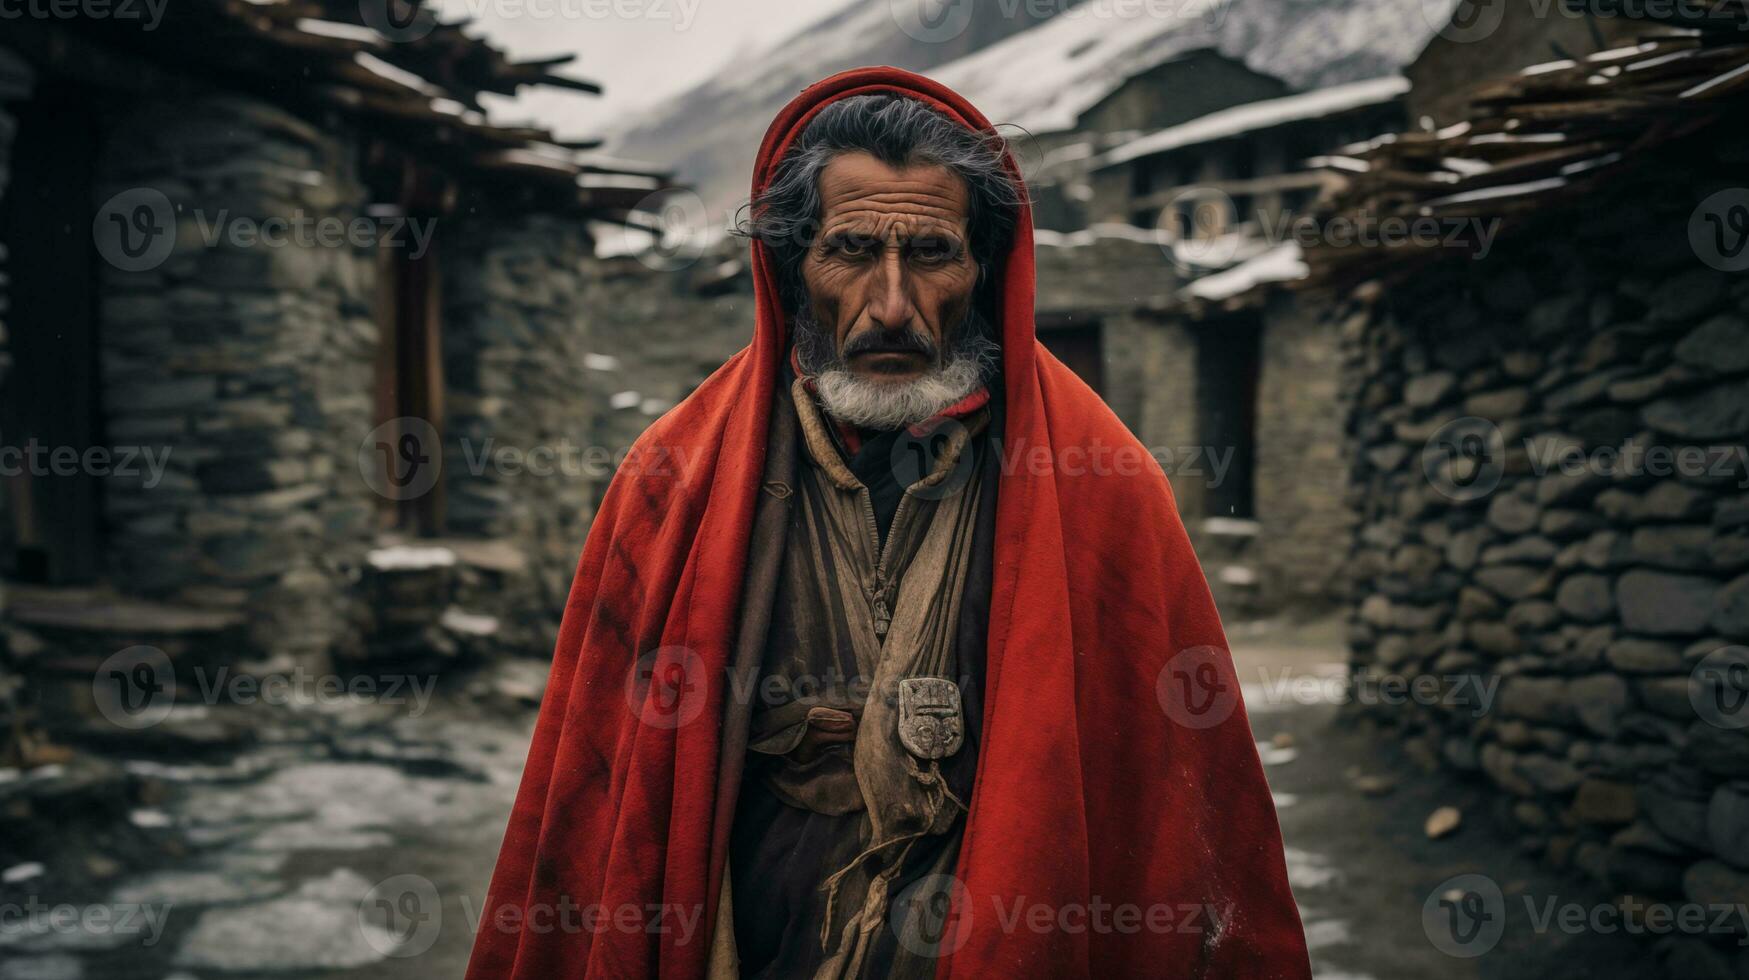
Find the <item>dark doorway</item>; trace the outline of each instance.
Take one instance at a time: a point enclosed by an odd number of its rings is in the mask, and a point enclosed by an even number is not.
[[[33,100],[15,107],[18,122],[11,179],[0,202],[0,241],[6,245],[8,358],[0,391],[0,440],[6,448],[4,484],[7,547],[3,549],[4,574],[25,582],[56,584],[90,582],[100,572],[100,501],[98,476],[84,462],[87,450],[102,446],[96,308],[93,177],[98,138],[93,100],[84,90],[47,79]]]
[[[1057,323],[1039,322],[1037,335],[1044,346],[1103,398],[1105,394],[1102,329],[1098,320],[1065,320]]]
[[[1225,460],[1225,468],[1218,471],[1213,463],[1204,463],[1205,515],[1211,517],[1253,518],[1255,514],[1254,483],[1256,414],[1261,328],[1256,316],[1238,315],[1205,322],[1197,337],[1197,407],[1204,460],[1214,457]]]

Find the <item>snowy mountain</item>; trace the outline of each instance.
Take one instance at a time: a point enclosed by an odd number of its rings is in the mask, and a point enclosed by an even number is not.
[[[1449,14],[1456,0],[1089,0],[1079,3],[996,0],[895,0],[872,0],[848,8],[737,60],[735,68],[655,108],[613,143],[614,152],[671,166],[699,190],[717,226],[745,199],[753,154],[773,114],[802,87],[838,70],[868,64],[891,64],[928,74],[959,90],[995,122],[1019,124],[1036,133],[1069,128],[1080,113],[1116,88],[1126,78],[1185,52],[1210,47],[1302,90],[1395,73],[1413,59]]]

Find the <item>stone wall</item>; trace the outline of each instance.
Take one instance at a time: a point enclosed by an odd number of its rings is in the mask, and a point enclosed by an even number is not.
[[[33,73],[28,66],[5,48],[0,46],[0,199],[4,198],[9,186],[11,153],[17,126],[14,116],[7,111],[6,103],[27,98],[32,88]],[[16,755],[24,748],[13,744],[13,733],[24,726],[19,714],[22,709],[20,694],[22,686],[15,655],[9,646],[0,649],[0,733],[0,760],[0,764],[13,764]],[[0,242],[0,386],[4,385],[13,369],[9,337],[10,324],[7,279],[9,243]],[[0,515],[7,513],[6,490],[0,480]],[[10,540],[11,533],[9,527],[0,530],[0,540]]]
[[[1353,500],[1360,522],[1349,558],[1354,605],[1352,674],[1358,695],[1388,676],[1435,678],[1440,694],[1367,709],[1397,724],[1420,757],[1480,774],[1533,850],[1555,864],[1580,868],[1619,892],[1662,901],[1741,904],[1749,895],[1749,710],[1741,706],[1749,629],[1749,480],[1744,464],[1749,416],[1749,280],[1703,263],[1705,239],[1690,245],[1690,226],[1705,227],[1697,208],[1710,194],[1737,186],[1749,141],[1718,136],[1643,155],[1631,176],[1584,207],[1547,212],[1480,262],[1451,257],[1385,293],[1375,307],[1325,311],[1341,334]],[[1688,976],[1731,976],[1734,935],[1674,943]]]
[[[373,424],[372,375],[378,330],[373,319],[373,252],[293,234],[275,245],[236,231],[273,221],[351,220],[362,213],[364,197],[354,145],[268,105],[230,96],[133,105],[105,139],[94,200],[151,204],[165,198],[175,210],[175,245],[159,264],[123,269],[109,253],[99,275],[105,433],[114,444],[159,446],[169,452],[161,481],[112,476],[102,490],[110,575],[127,592],[196,607],[247,612],[250,654],[316,659],[356,634],[357,609],[347,590],[358,574],[370,534],[374,500],[358,469],[358,447]]]
[[[505,623],[507,644],[544,651],[550,647],[593,509],[595,493],[608,474],[606,463],[587,451],[602,390],[586,367],[590,354],[590,319],[599,307],[594,276],[593,244],[580,222],[543,215],[512,215],[491,220],[470,219],[443,226],[438,233],[444,270],[444,362],[446,423],[443,427],[446,530],[450,536],[499,542],[507,560],[482,568],[497,596],[476,595],[470,607],[489,606]],[[478,550],[462,546],[463,565],[482,565],[464,560]]]

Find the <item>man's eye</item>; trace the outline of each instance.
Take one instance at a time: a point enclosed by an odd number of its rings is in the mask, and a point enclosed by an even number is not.
[[[944,240],[934,239],[924,239],[912,242],[909,251],[914,258],[925,263],[941,263],[952,259],[956,253],[956,249],[953,244]]]
[[[874,250],[876,244],[874,239],[862,236],[847,236],[835,238],[831,244],[832,250],[841,255],[848,257],[859,257],[866,256]]]

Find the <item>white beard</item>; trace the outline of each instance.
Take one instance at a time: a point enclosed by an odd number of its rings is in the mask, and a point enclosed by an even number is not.
[[[905,381],[873,381],[842,368],[830,368],[815,377],[816,390],[825,412],[842,422],[865,429],[890,430],[921,423],[974,393],[984,382],[984,369],[976,357],[956,355],[945,364],[920,377]]]
[[[973,394],[992,378],[1000,359],[1000,346],[989,337],[989,325],[973,310],[960,325],[944,363],[909,381],[874,381],[858,375],[830,348],[830,343],[805,303],[795,316],[799,359],[804,372],[811,372],[822,407],[834,419],[861,428],[888,431],[919,424]]]

